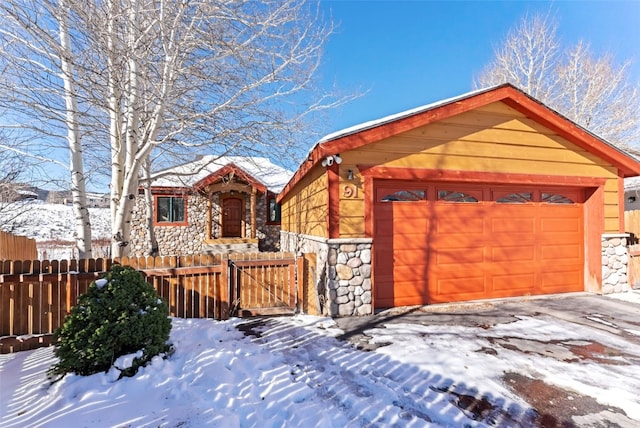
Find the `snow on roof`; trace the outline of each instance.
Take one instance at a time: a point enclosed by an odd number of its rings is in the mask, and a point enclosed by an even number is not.
[[[441,100],[397,113],[349,127],[327,135],[321,138],[317,143],[320,144],[372,128],[429,110],[488,91],[495,89],[504,85],[497,85],[492,87],[483,88],[450,98]]]
[[[624,190],[640,190],[640,177],[630,177],[624,179]]]
[[[512,87],[559,116],[572,123],[608,146],[619,152],[636,160],[640,161],[640,153],[635,154],[630,151],[625,151],[592,132],[541,101],[533,97],[511,83],[503,83],[496,85],[478,89],[453,97],[407,110],[353,126],[327,135],[323,137],[312,147],[307,156],[318,146],[324,143],[392,122],[446,105],[472,97],[476,95],[495,90],[501,87],[508,86]]]
[[[23,196],[36,197],[37,199],[38,195],[36,192],[35,192],[28,190],[17,190],[16,193]]]
[[[194,161],[153,173],[151,185],[161,187],[189,187],[229,164],[233,164],[264,185],[270,190],[277,193],[285,186],[294,173],[271,162],[268,158],[260,157],[224,156],[207,155],[198,158]]]

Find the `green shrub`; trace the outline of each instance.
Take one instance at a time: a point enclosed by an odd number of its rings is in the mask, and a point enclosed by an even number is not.
[[[61,328],[56,331],[54,336],[55,348],[54,352],[60,361],[50,369],[50,377],[72,373],[87,375],[109,370],[118,357],[141,351],[130,366],[122,370],[120,376],[131,376],[136,373],[138,368],[144,365],[157,355],[171,351],[171,346],[167,344],[171,327],[167,305],[157,294],[153,287],[145,282],[141,274],[132,268],[115,265],[108,273],[105,279],[97,280],[91,284],[86,294],[82,295]]]

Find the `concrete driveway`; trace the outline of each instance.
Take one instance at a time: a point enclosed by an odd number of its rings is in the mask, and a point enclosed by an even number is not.
[[[370,344],[367,330],[390,324],[409,324],[478,327],[489,330],[502,324],[513,323],[525,317],[540,319],[551,322],[558,321],[594,331],[593,338],[603,333],[616,338],[604,344],[594,340],[578,344],[559,340],[528,339],[524,337],[497,337],[490,342],[492,346],[478,351],[497,355],[499,350],[506,349],[529,355],[543,356],[571,363],[589,362],[610,367],[620,364],[637,365],[640,372],[640,353],[636,345],[640,345],[640,304],[587,293],[570,294],[464,303],[388,309],[373,316],[341,318],[335,320],[344,333],[340,339],[349,341],[361,350],[372,350],[385,344]],[[536,426],[547,427],[638,427],[639,421],[628,418],[623,410],[610,405],[603,405],[595,398],[559,388],[544,379],[522,375],[516,371],[503,374],[502,382],[525,401],[540,415]],[[483,406],[482,401],[476,400],[470,406]],[[614,392],[617,385],[610,385]]]

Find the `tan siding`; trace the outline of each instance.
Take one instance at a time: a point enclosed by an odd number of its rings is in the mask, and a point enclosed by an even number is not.
[[[340,204],[340,237],[363,237],[365,232],[362,211],[363,204],[362,199],[341,199]],[[352,183],[344,182],[348,185]]]
[[[328,209],[327,176],[324,168],[318,166],[313,170],[304,178],[297,185],[290,193],[288,198],[282,201],[282,230],[298,233],[318,236],[327,237],[327,225],[326,221]]]
[[[340,231],[342,236],[362,236],[364,225],[364,201],[362,191],[362,179],[355,165],[381,165],[389,167],[417,168],[504,173],[590,177],[607,179],[605,190],[605,232],[617,232],[619,223],[617,169],[604,161],[549,130],[502,103],[496,103],[374,143],[341,154],[344,161],[340,168],[340,184],[351,183],[345,180],[348,168],[354,170],[359,191],[358,197],[347,201],[341,192],[340,214],[341,220]]]

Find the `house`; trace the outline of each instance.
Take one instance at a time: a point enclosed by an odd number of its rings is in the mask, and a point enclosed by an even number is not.
[[[110,207],[110,195],[101,193],[88,192],[86,193],[87,205],[88,207],[99,208],[106,208]]]
[[[326,136],[316,144],[277,198],[282,212],[281,248],[288,250],[317,252],[317,291],[325,313],[339,316],[366,314],[388,307],[581,291],[606,292],[628,288],[625,257],[625,240],[623,178],[640,175],[639,162],[509,84],[470,93],[373,121]]]
[[[267,158],[230,156],[217,157],[209,155],[198,157],[195,161],[154,173],[151,178],[153,224],[160,255],[185,255],[206,252],[242,252],[273,251],[279,247],[280,213],[275,197],[293,173],[272,163]],[[146,202],[141,189],[133,211],[130,246],[130,255],[149,255],[149,246],[147,241]]]

